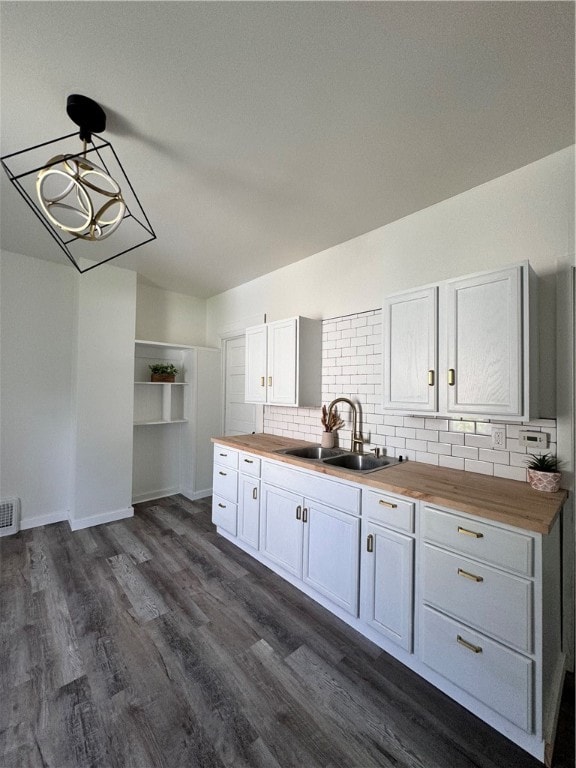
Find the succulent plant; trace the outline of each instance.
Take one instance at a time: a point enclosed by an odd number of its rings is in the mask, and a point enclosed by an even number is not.
[[[554,473],[559,471],[558,469],[559,463],[557,457],[549,453],[539,455],[537,454],[529,454],[527,465],[528,469],[536,470],[542,472]]]

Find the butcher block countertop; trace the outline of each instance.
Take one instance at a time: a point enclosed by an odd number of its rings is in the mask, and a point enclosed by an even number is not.
[[[547,493],[534,490],[526,483],[410,461],[364,474],[308,460],[276,453],[283,449],[311,445],[311,442],[262,433],[236,436],[211,438],[213,442],[241,451],[245,451],[303,469],[367,486],[377,490],[386,491],[444,506],[537,533],[549,533],[567,497],[567,492]]]

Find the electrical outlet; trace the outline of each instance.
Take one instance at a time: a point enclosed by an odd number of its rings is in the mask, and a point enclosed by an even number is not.
[[[506,432],[505,427],[500,427],[492,426],[492,445],[494,449],[499,450],[504,450],[506,447]]]

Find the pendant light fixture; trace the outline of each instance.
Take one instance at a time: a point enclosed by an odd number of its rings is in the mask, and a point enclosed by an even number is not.
[[[81,273],[87,271],[155,239],[155,234],[111,144],[93,135],[103,132],[106,126],[106,114],[99,104],[85,96],[74,94],[67,98],[67,114],[80,128],[79,135],[73,134],[23,150],[1,158],[2,164],[12,182],[72,262]],[[15,167],[26,156],[37,158],[50,145],[56,145],[59,151],[39,167],[32,160],[33,169],[22,171]],[[81,145],[70,146],[69,139],[80,138]],[[31,188],[31,180],[35,180],[35,189]],[[110,244],[101,242],[110,239]],[[137,242],[131,242],[136,235]]]

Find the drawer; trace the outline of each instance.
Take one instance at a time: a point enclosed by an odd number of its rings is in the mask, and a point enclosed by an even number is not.
[[[213,494],[212,511],[212,520],[213,524],[235,536],[237,535],[237,504],[233,503],[222,497]]]
[[[380,524],[410,533],[414,532],[415,503],[411,502],[386,494],[379,492],[364,490],[362,497],[362,516]]]
[[[424,608],[421,619],[420,642],[420,659],[429,667],[528,733],[532,732],[532,699],[533,661],[428,608]]]
[[[213,494],[221,496],[226,499],[235,503],[238,501],[238,472],[222,465],[214,464],[213,475]]]
[[[214,447],[214,462],[233,469],[238,469],[238,452],[221,445],[216,444]]]
[[[261,459],[254,455],[247,453],[240,453],[238,466],[240,473],[256,477],[260,477],[261,465]]]
[[[526,652],[532,652],[532,598],[533,584],[529,581],[478,563],[453,553],[446,552],[427,544],[423,548],[423,597],[424,601],[485,633]]]
[[[508,530],[477,520],[446,512],[428,506],[424,508],[423,524],[423,534],[425,539],[493,565],[528,576],[533,575],[533,540],[530,536]]]
[[[315,499],[327,505],[356,515],[360,515],[360,489],[344,483],[327,479],[320,474],[313,471],[309,472],[294,470],[272,462],[265,461],[262,465],[262,479],[266,482],[281,488],[288,489],[293,492],[308,498]]]

